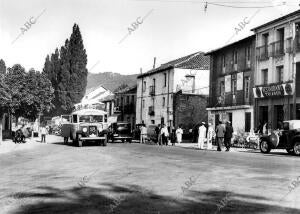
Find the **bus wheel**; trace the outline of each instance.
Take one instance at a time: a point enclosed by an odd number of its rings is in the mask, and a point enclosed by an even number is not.
[[[64,144],[67,144],[68,142],[68,137],[64,137]]]

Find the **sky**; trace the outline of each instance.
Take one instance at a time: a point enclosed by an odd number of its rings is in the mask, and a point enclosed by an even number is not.
[[[171,60],[200,51],[207,52],[243,38],[251,34],[251,29],[281,16],[299,9],[299,1],[259,0],[213,0],[209,1],[205,12],[205,1],[195,0],[25,0],[0,0],[0,58],[4,59],[7,68],[19,62],[27,71],[31,68],[42,71],[47,54],[53,53],[56,48],[60,48],[71,34],[74,23],[79,24],[88,59],[87,68],[91,73],[108,72],[115,72],[123,74],[135,74],[140,72],[140,68],[145,72],[153,67],[153,58],[156,57],[156,67]],[[244,25],[238,23],[246,21]]]

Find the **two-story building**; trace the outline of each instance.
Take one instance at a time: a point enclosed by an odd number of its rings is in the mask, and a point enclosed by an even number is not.
[[[115,103],[114,114],[118,115],[118,119],[116,120],[124,122],[125,121],[131,123],[132,130],[135,126],[136,118],[136,104],[137,90],[137,86],[135,85],[136,86],[128,87],[126,88],[115,92],[115,99],[114,97]]]
[[[255,84],[253,90],[255,98],[256,125],[268,122],[271,126],[271,128],[278,128],[281,124],[282,121],[292,119],[300,119],[300,34],[299,30],[300,22],[300,10],[296,11],[264,24],[253,29],[256,35],[256,55]]]
[[[253,35],[215,50],[211,51],[205,54],[210,56],[210,84],[208,104],[208,121],[216,126],[220,120],[224,122],[230,121],[235,131],[240,132],[248,132],[254,127],[253,104],[253,95],[252,91],[255,66],[255,35]]]
[[[172,128],[181,124],[186,128],[187,128],[202,121],[207,121],[205,107],[206,109],[206,97],[208,94],[209,72],[209,56],[204,56],[204,52],[199,52],[171,61],[149,71],[141,74],[137,78],[137,94],[136,117],[137,124],[144,122],[147,126],[151,124],[165,124]],[[185,124],[183,120],[181,120],[182,116],[178,114],[179,111],[184,112],[188,111],[189,110],[190,114],[186,114],[185,119],[190,124]],[[192,95],[194,98],[189,98],[188,94]],[[198,100],[194,100],[196,95],[198,95]],[[180,102],[185,102],[184,104],[180,104]],[[176,116],[179,120],[175,119]],[[174,101],[175,94],[176,96]]]

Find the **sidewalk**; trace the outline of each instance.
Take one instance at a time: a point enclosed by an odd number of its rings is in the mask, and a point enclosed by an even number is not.
[[[259,152],[259,149],[242,148],[231,147],[230,150],[230,152]],[[196,143],[185,143],[177,144],[177,143],[174,145],[178,147],[198,149],[198,144]],[[214,146],[212,146],[212,151],[217,151],[217,146],[212,145]],[[223,146],[222,151],[225,151],[226,148],[224,147]],[[204,146],[204,150],[206,150],[206,143]]]
[[[0,147],[0,154],[7,153],[15,151],[17,151],[34,148],[35,147],[41,144],[37,141],[40,141],[40,138],[26,138],[26,143],[15,144],[11,139],[6,139],[1,142]]]

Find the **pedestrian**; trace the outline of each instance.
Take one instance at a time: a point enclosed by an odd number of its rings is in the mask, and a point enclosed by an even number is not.
[[[140,143],[144,144],[146,139],[147,133],[147,129],[145,124],[142,124],[141,127],[140,142]]]
[[[198,141],[198,147],[199,149],[203,149],[205,138],[206,140],[206,131],[205,122],[202,122],[200,128],[199,126],[199,130],[198,134],[199,132]]]
[[[217,147],[218,145],[217,151],[222,151],[222,144],[224,140],[225,129],[222,123],[222,121],[219,121],[219,123],[216,129]]]
[[[212,149],[212,141],[214,137],[215,139],[215,135],[216,135],[212,125],[211,123],[208,123],[207,139],[207,149]]]
[[[197,124],[193,127],[192,131],[193,137],[193,143],[197,143],[198,141],[198,134],[199,124]]]
[[[160,124],[157,124],[159,125],[155,127],[156,141],[157,144],[160,145]]]
[[[167,145],[168,141],[169,133],[167,128],[165,124],[162,125],[161,133],[162,143],[163,145]]]
[[[267,134],[268,124],[266,121],[263,126],[262,134],[263,132],[263,134]]]
[[[182,141],[183,129],[182,131],[181,125],[179,125],[176,131],[176,136],[177,142],[179,145]]]
[[[46,138],[47,130],[45,126],[43,125],[40,129],[41,139],[41,143],[44,143],[42,142],[46,143]]]
[[[173,128],[170,135],[170,140],[172,144],[172,146],[175,146],[176,139],[177,139],[176,135],[176,131],[175,128]]]
[[[231,125],[231,122],[229,121],[227,121],[226,127],[225,131],[224,142],[226,149],[226,151],[229,151],[230,150],[231,142],[232,135],[233,131],[233,129]]]

